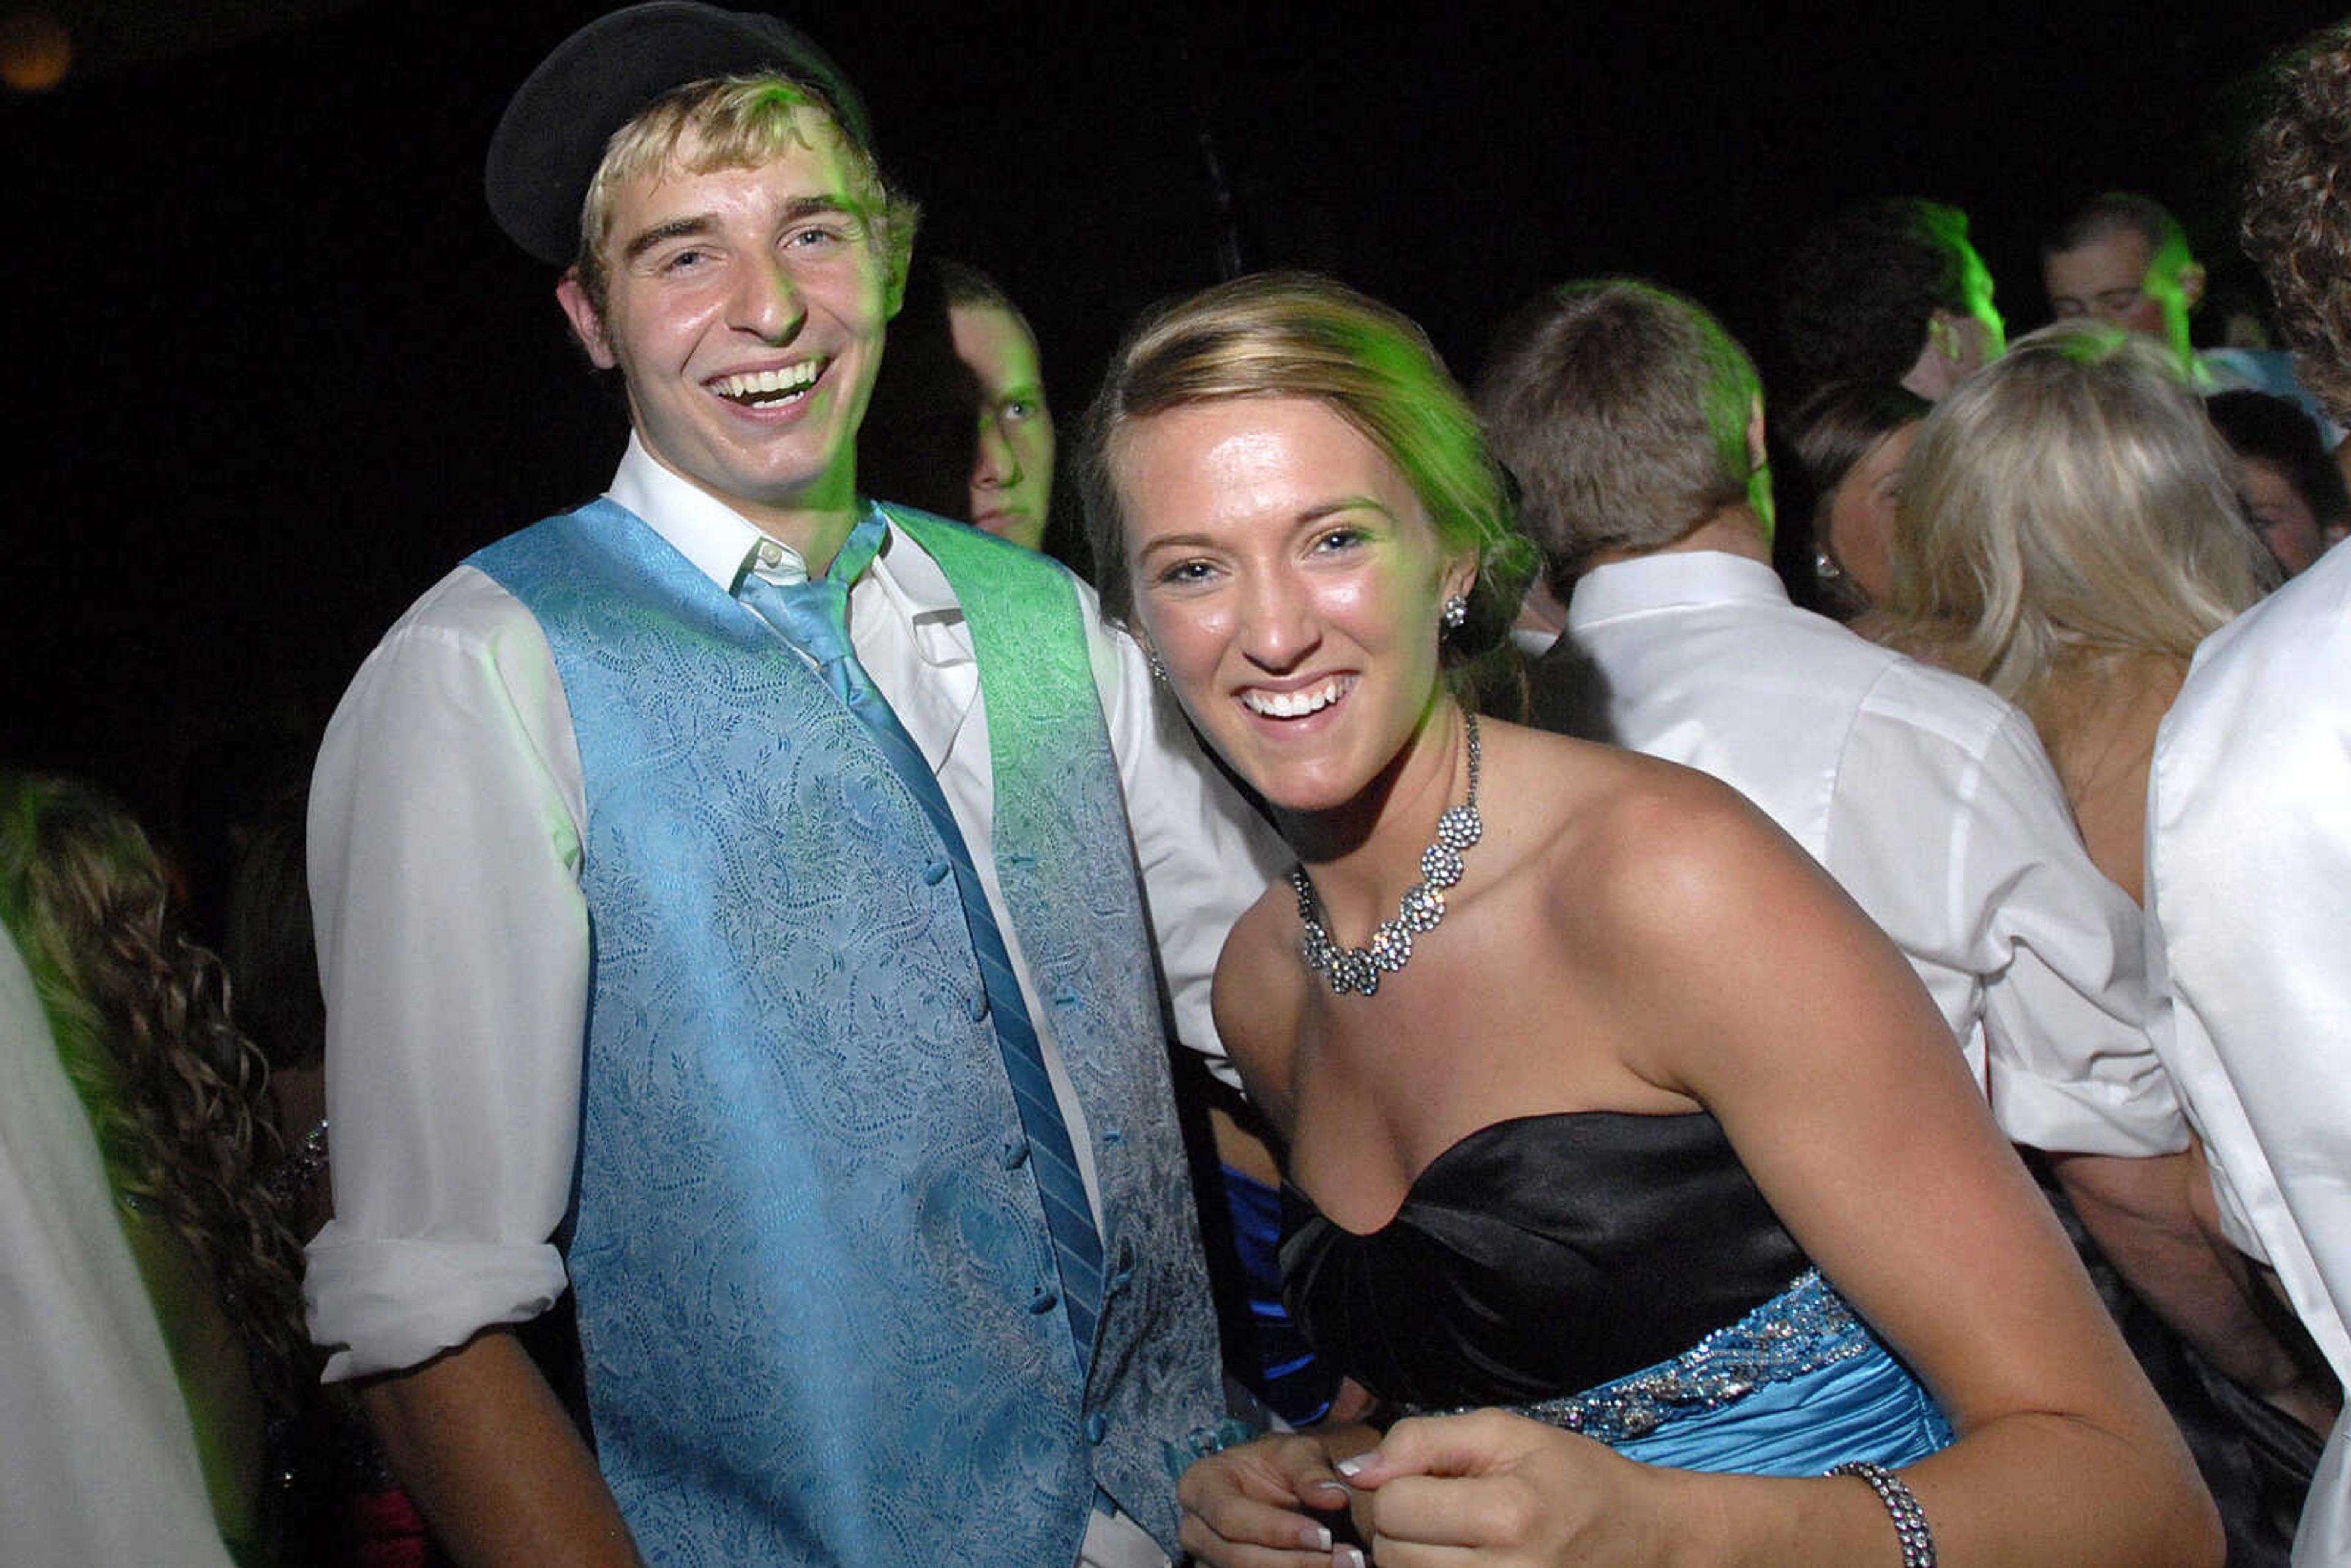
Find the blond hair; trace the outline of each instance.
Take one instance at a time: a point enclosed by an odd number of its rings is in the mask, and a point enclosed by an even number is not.
[[[2199,643],[2257,598],[2270,574],[2235,494],[2233,459],[2161,346],[2110,324],[2073,322],[2034,332],[1943,399],[1922,426],[1904,473],[1889,603],[1895,639],[2023,704],[2060,668],[2153,652],[2187,661]]]

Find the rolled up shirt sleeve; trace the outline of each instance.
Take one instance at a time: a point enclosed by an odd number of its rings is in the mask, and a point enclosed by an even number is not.
[[[580,769],[567,704],[544,638],[523,608],[482,573],[462,567],[421,600],[367,659],[329,727],[313,779],[308,824],[311,890],[328,1017],[328,1093],[334,1217],[308,1245],[306,1299],[313,1338],[330,1350],[329,1382],[413,1366],[493,1325],[526,1321],[549,1308],[567,1286],[553,1237],[566,1211],[576,1155],[589,965],[588,919],[579,883],[583,804]]]
[[[2180,1151],[2189,1134],[2174,1088],[2148,1037],[2149,1006],[2139,908],[2089,861],[2050,762],[2024,715],[2006,705],[1961,712],[1948,703],[1907,702],[1902,685],[1923,673],[1897,667],[1857,720],[1839,783],[1887,807],[1840,806],[1837,819],[1852,827],[1832,848],[1830,869],[1844,880],[1857,861],[1871,910],[1917,965],[1959,1033],[2002,1131],[2016,1143],[2052,1152],[2139,1156]],[[1889,789],[1887,780],[1906,779],[1916,787]]]

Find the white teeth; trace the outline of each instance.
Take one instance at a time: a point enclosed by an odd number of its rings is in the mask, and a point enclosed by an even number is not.
[[[783,368],[720,377],[716,384],[721,394],[737,400],[765,398],[779,402],[785,397],[803,391],[815,382],[821,367],[817,361],[804,361]]]
[[[1334,702],[1353,685],[1353,677],[1334,676],[1315,686],[1289,693],[1278,693],[1251,689],[1241,694],[1241,702],[1251,711],[1263,716],[1288,718],[1301,717],[1318,711]]]

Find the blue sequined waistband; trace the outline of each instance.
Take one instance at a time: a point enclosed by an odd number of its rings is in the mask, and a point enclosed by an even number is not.
[[[1875,1343],[1846,1303],[1814,1270],[1809,1270],[1784,1291],[1671,1359],[1577,1394],[1511,1407],[1519,1414],[1614,1445],[1637,1441],[1675,1421],[1723,1409],[1768,1385],[1785,1382],[1860,1355]]]

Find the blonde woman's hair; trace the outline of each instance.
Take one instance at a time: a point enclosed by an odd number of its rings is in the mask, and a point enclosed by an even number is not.
[[[833,107],[815,88],[770,74],[713,78],[682,85],[661,97],[612,133],[581,204],[580,247],[572,269],[600,319],[605,314],[609,279],[604,257],[619,190],[632,179],[677,169],[695,175],[728,168],[758,168],[778,158],[790,146],[810,147],[810,116],[819,116],[839,138],[852,178],[851,193],[875,253],[884,261],[893,305],[902,292],[920,218],[920,206],[891,183],[867,148],[842,128]]]
[[[1946,396],[1923,424],[1904,472],[1889,605],[1896,640],[2018,702],[2029,702],[2055,670],[2153,652],[2186,661],[2200,641],[2255,600],[2273,577],[2235,493],[2233,459],[2161,345],[2105,323],[2066,323],[2032,334]]]

